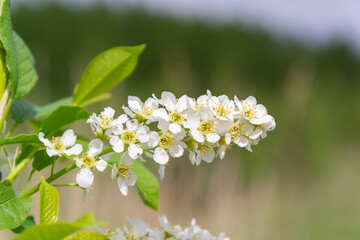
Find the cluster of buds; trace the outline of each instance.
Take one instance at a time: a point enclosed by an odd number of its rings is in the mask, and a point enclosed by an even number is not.
[[[196,225],[195,219],[192,220],[190,226],[184,229],[178,225],[174,225],[170,224],[165,215],[159,217],[160,228],[152,227],[148,226],[143,220],[138,218],[128,219],[127,220],[132,226],[129,230],[125,225],[123,229],[117,228],[115,232],[111,232],[105,229],[94,229],[111,236],[109,239],[112,240],[124,240],[128,239],[139,240],[145,239],[154,240],[160,240],[164,239],[173,240],[177,239],[178,240],[230,240],[229,238],[225,237],[225,233],[221,233],[218,237],[213,236],[209,231],[202,228]]]
[[[182,157],[186,148],[189,152],[189,158],[192,164],[198,165],[203,161],[211,163],[215,157],[224,158],[226,151],[235,145],[252,151],[251,147],[267,136],[267,132],[273,130],[276,126],[274,118],[268,114],[266,108],[261,104],[257,104],[256,98],[251,96],[241,101],[235,95],[234,100],[229,99],[226,95],[212,96],[211,92],[207,90],[207,94],[194,99],[185,95],[177,99],[172,92],[163,92],[160,99],[153,95],[143,103],[138,97],[128,96],[128,106],[123,106],[124,113],[115,119],[115,111],[109,106],[99,115],[93,114],[87,121],[97,138],[90,142],[88,151],[81,156],[75,158],[77,166],[80,168],[76,180],[80,187],[89,188],[92,184],[94,176],[92,172],[94,168],[102,172],[109,164],[105,161],[111,156],[108,154],[97,157],[103,150],[103,141],[108,141],[114,152],[123,153],[119,163],[113,165],[112,178],[116,179],[121,192],[126,195],[129,187],[136,183],[136,174],[130,169],[134,160],[148,158],[153,159],[159,166],[159,172],[161,179],[164,177],[165,167],[168,163],[170,156],[175,158]],[[39,137],[49,149],[48,153],[53,155],[70,154],[78,155],[82,151],[78,146],[67,149],[75,144],[76,136],[71,134],[58,138],[53,143],[44,138],[41,132]],[[159,128],[154,131],[149,127],[155,127]]]

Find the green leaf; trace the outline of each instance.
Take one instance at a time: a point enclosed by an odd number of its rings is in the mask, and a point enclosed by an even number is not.
[[[108,239],[108,235],[102,234],[104,233],[89,231],[82,231],[75,234],[64,238],[64,240],[103,240]]]
[[[14,239],[19,240],[60,240],[69,235],[81,229],[82,227],[78,225],[70,223],[62,222],[56,222],[58,223],[53,223],[45,225],[37,225],[30,227],[26,229],[16,238]]]
[[[118,164],[120,160],[122,155],[124,154],[122,153],[118,153],[114,152],[107,161],[108,163],[112,164],[116,163],[114,164]]]
[[[80,120],[84,120],[88,118],[90,114],[87,110],[82,107],[78,106],[60,106],[53,111],[46,117],[44,118],[41,126],[39,130],[39,132],[43,132],[46,134],[48,134],[65,126],[69,124]]]
[[[58,217],[59,205],[59,195],[56,189],[45,181],[45,180],[42,175],[41,177],[41,181],[39,194],[39,198],[40,220],[40,224],[48,224],[57,222]]]
[[[21,235],[16,238],[16,240],[50,240],[48,239],[55,240],[61,240],[65,237],[70,235],[81,229],[91,227],[96,225],[101,226],[105,224],[101,222],[96,222],[94,217],[92,213],[88,213],[72,223],[60,222],[52,223],[44,225],[36,225],[31,227],[24,230]]]
[[[28,216],[22,224],[18,227],[14,229],[11,229],[13,232],[18,234],[22,232],[23,230],[27,228],[35,225],[35,221],[33,216]]]
[[[19,198],[15,198],[15,193],[13,190],[6,187],[0,183],[0,230],[5,229],[12,229],[16,228],[21,225],[22,222],[26,219],[31,207],[31,197]]]
[[[70,97],[63,98],[54,102],[48,104],[43,106],[38,106],[34,105],[35,111],[36,111],[36,115],[35,118],[44,116],[48,114],[60,106],[63,106],[70,105],[72,100],[72,99],[71,95]]]
[[[127,77],[132,73],[136,66],[139,56],[144,49],[146,45],[141,45],[133,47],[117,47],[104,51],[93,59],[86,68],[79,82],[74,90],[73,100],[73,104],[82,105],[101,94],[109,90]]]
[[[34,106],[28,101],[24,99],[23,99],[19,101],[15,100],[12,102],[10,112],[11,110],[11,115],[12,119],[19,123],[21,123],[36,116],[37,113]]]
[[[6,64],[9,75],[10,82],[11,88],[11,92],[15,93],[16,91],[18,76],[18,66],[16,52],[14,44],[12,28],[11,20],[10,15],[10,0],[0,0],[0,40],[2,47],[6,53]]]
[[[156,210],[158,209],[159,189],[159,185],[157,180],[153,173],[148,170],[144,165],[137,160],[134,162],[132,167],[134,172],[136,173],[137,178],[136,182],[136,186],[138,190],[139,195],[142,200],[144,204],[153,209]]]
[[[20,162],[26,158],[36,150],[37,148],[30,144],[22,144],[21,150],[20,154],[16,157],[15,161],[16,165],[20,163]]]
[[[47,150],[42,150],[35,152],[34,157],[34,159],[32,165],[35,170],[39,171],[45,168],[53,163],[58,158],[57,156],[49,157],[49,156],[46,151]]]
[[[37,134],[22,134],[14,137],[10,137],[1,139],[0,142],[0,146],[4,145],[13,144],[26,143],[39,147],[43,147],[43,144],[39,139]]]
[[[17,68],[18,72],[17,87],[15,93],[15,99],[19,100],[25,97],[31,90],[35,85],[38,79],[38,76],[34,67],[35,61],[32,55],[30,50],[24,42],[17,33],[13,30],[13,41],[17,59]]]

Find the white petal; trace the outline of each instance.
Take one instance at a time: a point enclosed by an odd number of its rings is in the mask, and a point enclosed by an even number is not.
[[[182,112],[187,109],[187,105],[188,99],[189,97],[185,95],[182,96],[182,98],[181,96],[177,102],[177,110],[180,112]]]
[[[159,139],[159,134],[156,132],[151,132],[149,136],[149,140],[148,144],[149,148],[153,148],[157,146]]]
[[[171,132],[175,134],[180,133],[181,129],[181,126],[176,123],[171,123],[169,126],[170,133]]]
[[[201,143],[205,141],[203,140],[205,140],[203,135],[200,131],[196,130],[191,130],[191,132],[190,132],[193,137],[196,141]]]
[[[125,196],[128,194],[128,187],[125,183],[122,178],[118,177],[120,178],[117,178],[117,181],[120,192]]]
[[[142,103],[140,99],[138,97],[134,96],[128,96],[128,102],[129,108],[133,111],[137,113],[140,113],[142,110]]]
[[[124,124],[127,120],[128,122],[128,116],[125,114],[120,115],[117,119],[117,123],[120,124]]]
[[[72,129],[69,129],[65,131],[62,136],[62,141],[66,147],[69,147],[74,145],[76,141],[76,137],[77,138]]]
[[[172,111],[176,110],[174,108],[176,104],[176,98],[174,94],[170,92],[165,91],[163,92],[162,92],[160,101],[162,105],[164,105],[168,111]]]
[[[215,143],[220,139],[220,136],[218,134],[214,133],[211,133],[207,135],[206,138],[208,142]]]
[[[79,186],[83,188],[87,188],[91,187],[92,184],[94,179],[94,176],[91,170],[87,168],[81,168],[76,175],[76,182]]]
[[[104,117],[110,118],[114,118],[113,117],[115,113],[115,110],[114,109],[110,107],[106,107],[102,113],[101,111],[101,115]]]
[[[127,178],[123,179],[125,183],[129,186],[134,186],[136,182],[137,178],[137,177],[135,173],[136,172],[130,171],[129,172],[129,176]]]
[[[82,152],[83,148],[84,147],[80,144],[77,144],[71,148],[66,150],[67,151],[64,151],[65,154],[69,156],[72,155],[78,155]]]
[[[76,166],[80,168],[81,168],[81,167],[83,163],[82,159],[78,157],[75,158],[76,164]]]
[[[133,119],[132,120],[128,120],[126,123],[126,125],[127,129],[134,132],[138,128],[138,124],[137,120]]]
[[[110,140],[110,144],[111,144],[114,151],[118,153],[120,153],[124,151],[124,144],[123,140],[119,139],[119,137],[115,136],[117,137],[112,137]]]
[[[99,139],[94,139],[89,143],[88,152],[89,150],[89,155],[93,157],[98,155],[102,152],[103,144],[101,140]]]
[[[159,167],[158,172],[160,176],[161,181],[164,177],[165,173],[165,165],[161,165],[160,163]]]
[[[123,109],[126,114],[133,118],[135,117],[135,115],[128,107],[122,106]]]
[[[248,139],[244,137],[240,137],[240,139],[235,139],[234,142],[240,147],[244,147],[248,145],[249,141]]]
[[[220,157],[220,159],[223,159],[225,155],[226,151],[226,147],[223,145],[218,149],[218,153]]]
[[[158,121],[158,125],[157,127],[164,133],[168,131],[169,127],[169,122],[161,119],[159,120]]]
[[[183,155],[184,149],[179,145],[177,145],[169,149],[169,154],[173,157],[179,157]]]
[[[46,150],[47,154],[51,157],[56,156],[61,156],[58,152],[50,149],[51,148],[46,148]]]
[[[98,158],[105,161],[110,160],[108,159],[112,156],[113,152],[112,152],[105,154],[99,157],[101,158]]]
[[[225,143],[228,145],[230,145],[231,141],[231,137],[230,133],[226,133],[225,136]]]
[[[128,152],[130,157],[135,160],[135,158],[136,160],[139,153],[140,155],[144,152],[143,151],[139,145],[132,143],[129,145]]]
[[[115,178],[118,172],[118,168],[117,165],[114,164],[114,167],[112,168],[111,177],[113,180]]]
[[[103,160],[100,160],[95,162],[95,166],[97,170],[102,172],[103,171],[105,170],[107,166],[107,162]]]
[[[153,113],[153,117],[156,119],[162,119],[168,121],[169,121],[169,117],[167,111],[163,108],[158,108],[160,109],[156,109]]]
[[[249,96],[245,101],[243,101],[247,103],[251,105],[249,106],[255,106],[257,103],[256,98],[252,96]]]
[[[157,147],[154,152],[154,161],[160,164],[166,164],[168,162],[169,158],[169,156],[165,150],[160,147]]]
[[[40,141],[43,142],[46,147],[51,147],[51,144],[49,140],[45,138],[44,137],[44,133],[40,132],[38,135]]]
[[[133,161],[133,160],[129,155],[128,151],[126,152],[121,156],[120,163],[122,163],[126,165],[131,165]]]
[[[189,156],[189,158],[192,164],[194,165],[196,161],[196,155],[194,151],[190,151]]]
[[[202,154],[201,152],[201,156],[204,161],[208,163],[211,163],[215,157],[215,152],[213,151],[210,152],[212,153]]]

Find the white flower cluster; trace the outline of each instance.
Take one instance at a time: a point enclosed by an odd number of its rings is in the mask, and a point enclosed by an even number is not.
[[[214,96],[207,90],[207,94],[194,99],[185,95],[177,99],[172,92],[162,92],[160,100],[154,95],[143,102],[137,97],[128,96],[128,107],[123,106],[124,114],[114,119],[115,112],[111,107],[107,107],[100,115],[93,114],[87,121],[97,138],[91,141],[87,152],[81,156],[75,158],[76,164],[80,169],[77,175],[76,181],[80,187],[88,188],[92,185],[94,176],[92,172],[94,168],[102,172],[109,164],[105,161],[110,158],[109,154],[99,156],[103,148],[103,141],[108,140],[114,152],[123,154],[118,164],[111,165],[113,169],[111,176],[116,179],[121,192],[126,196],[129,186],[133,186],[136,181],[136,174],[130,169],[135,158],[144,161],[144,157],[150,158],[159,164],[159,177],[164,178],[165,167],[170,157],[181,157],[184,153],[184,149],[188,149],[191,163],[198,165],[203,161],[211,163],[216,156],[224,158],[226,152],[234,145],[245,148],[252,152],[251,146],[256,145],[260,139],[267,137],[267,132],[273,130],[276,126],[274,118],[268,114],[266,108],[261,104],[257,104],[256,98],[251,96],[241,101],[235,96],[234,100],[229,99],[226,95]],[[51,142],[44,138],[44,134],[39,132],[39,139],[46,145],[49,156],[65,154],[69,155],[73,154],[78,155],[82,150],[78,144],[71,148],[66,148],[75,145],[76,137],[70,129],[64,133],[63,137],[55,138]],[[150,126],[157,125],[157,131],[151,131]]]
[[[229,238],[225,237],[225,233],[221,233],[218,237],[213,236],[209,231],[202,228],[196,225],[195,219],[192,220],[190,226],[184,229],[178,225],[174,225],[170,224],[165,215],[159,216],[159,220],[161,227],[159,228],[153,228],[147,225],[142,219],[137,218],[129,219],[128,217],[127,221],[131,224],[132,228],[130,230],[124,225],[123,229],[117,228],[115,232],[109,232],[108,230],[100,229],[96,229],[103,233],[111,235],[110,240],[125,240],[129,239],[136,240],[141,240],[145,239],[150,240],[195,240],[230,240]]]

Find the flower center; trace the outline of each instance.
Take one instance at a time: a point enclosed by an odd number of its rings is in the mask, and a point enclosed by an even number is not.
[[[229,131],[230,134],[232,138],[236,138],[242,135],[242,124],[238,123],[237,123],[233,125],[232,125]]]
[[[159,141],[159,146],[164,149],[168,149],[172,144],[172,139],[169,133],[164,134],[166,135],[161,136],[160,140]]]
[[[152,115],[154,108],[155,107],[151,104],[149,104],[145,103],[145,105],[142,110],[142,115],[147,118],[148,118]]]
[[[123,164],[119,164],[118,166],[118,170],[117,177],[119,177],[128,178],[130,174],[129,169],[130,167],[128,165],[121,163]]]
[[[129,145],[131,143],[135,142],[136,138],[135,134],[134,132],[129,130],[126,130],[122,133],[121,138],[124,142],[124,143]]]
[[[203,153],[203,154],[208,156],[212,154],[214,151],[215,143],[211,143],[206,141],[204,143],[200,143],[198,146],[198,150]]]
[[[184,120],[184,119],[183,115],[176,111],[175,111],[173,112],[172,112],[169,114],[170,122],[179,124],[179,125],[183,124]]]
[[[206,135],[214,132],[215,130],[215,126],[213,122],[214,121],[201,121],[199,125],[198,129],[201,133]]]
[[[82,157],[83,165],[84,166],[88,168],[93,168],[95,165],[95,159],[93,157],[86,155]]]
[[[216,104],[215,108],[214,109],[215,112],[217,116],[225,118],[227,118],[229,113],[231,113],[231,112],[230,108],[226,102],[222,104]]]
[[[100,113],[99,117],[101,118],[101,124],[100,122],[101,128],[106,130],[108,129],[110,124],[112,123],[113,119],[112,117],[105,115],[101,115]]]
[[[52,150],[54,150],[60,153],[63,153],[66,149],[66,147],[63,141],[62,142],[62,137],[54,137],[51,142],[52,144]]]

